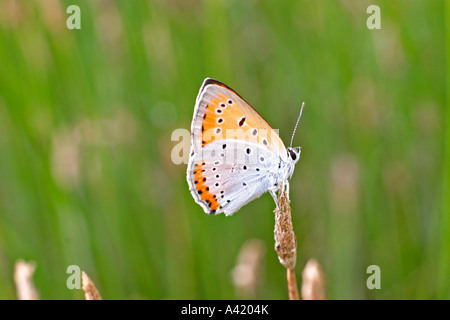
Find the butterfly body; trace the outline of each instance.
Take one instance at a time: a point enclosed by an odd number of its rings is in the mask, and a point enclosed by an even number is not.
[[[221,82],[211,79],[206,79],[203,84],[197,97],[191,129],[192,146],[187,171],[187,179],[192,196],[203,208],[206,213],[213,214],[224,213],[228,216],[237,211],[244,205],[268,191],[276,199],[276,192],[281,185],[288,187],[288,182],[292,175],[300,154],[300,148],[286,148],[278,135],[262,117],[242,98],[233,90]]]

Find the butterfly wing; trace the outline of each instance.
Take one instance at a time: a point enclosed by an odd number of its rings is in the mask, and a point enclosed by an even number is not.
[[[207,78],[204,82],[199,92],[196,102],[191,128],[193,151],[198,152],[201,148],[215,140],[220,140],[228,138],[244,140],[256,143],[276,153],[286,156],[286,149],[283,142],[279,136],[257,111],[253,108],[238,94],[232,89],[226,85],[214,79]]]
[[[273,187],[277,180],[275,176],[280,167],[280,163],[287,161],[287,151],[281,139],[263,117],[232,89],[219,81],[212,79],[205,79],[197,97],[191,129],[192,144],[187,173],[187,178],[190,190],[194,198],[204,209],[206,213],[215,214],[223,212],[227,215],[231,215],[244,205],[259,196]]]
[[[198,153],[194,153],[189,164],[187,178],[191,193],[196,201],[202,206],[207,214],[217,214],[223,212],[228,216],[239,210],[243,206],[254,199],[260,196],[271,188],[277,189],[276,175],[274,175],[280,164],[281,158],[268,149],[256,143],[249,142],[232,139],[227,139],[219,141],[214,141],[208,144]]]

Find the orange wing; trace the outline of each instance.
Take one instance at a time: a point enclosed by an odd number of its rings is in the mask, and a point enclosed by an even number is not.
[[[263,117],[232,89],[226,85],[216,80],[207,78],[204,82],[197,97],[191,129],[193,149],[194,152],[198,152],[202,147],[215,140],[230,139],[237,139],[257,143],[270,150],[278,154],[284,158],[287,152],[283,142],[279,136],[271,126],[265,121]]]

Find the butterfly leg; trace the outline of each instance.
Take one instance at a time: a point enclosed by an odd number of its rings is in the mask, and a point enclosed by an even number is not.
[[[288,200],[290,203],[289,189],[290,191],[289,185],[289,181],[288,181],[284,184],[285,190],[285,192]]]
[[[277,198],[276,192],[272,190],[269,190],[269,192],[273,198],[276,205],[276,209],[279,210]]]

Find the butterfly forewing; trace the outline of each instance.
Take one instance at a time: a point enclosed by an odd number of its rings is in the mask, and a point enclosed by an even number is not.
[[[231,139],[245,140],[259,144],[275,153],[286,155],[286,150],[284,144],[278,135],[266,121],[261,116],[261,115],[233,90],[221,82],[211,79],[206,79],[201,89],[197,98],[192,125],[192,136],[193,147],[196,152],[209,143],[216,140]]]

